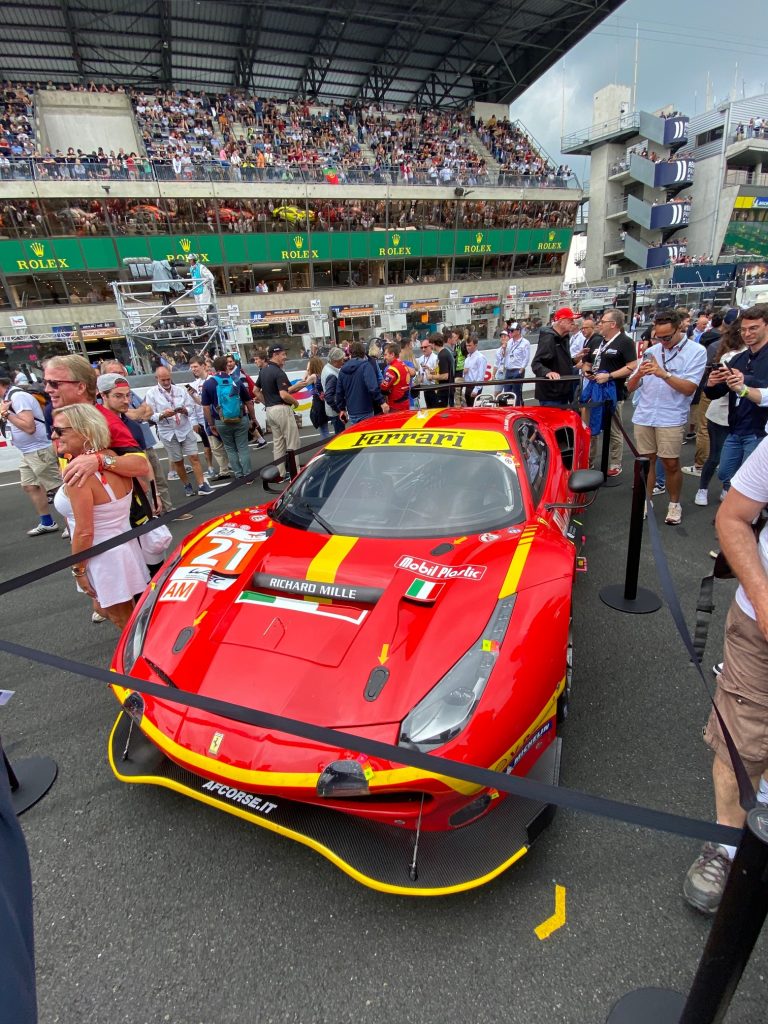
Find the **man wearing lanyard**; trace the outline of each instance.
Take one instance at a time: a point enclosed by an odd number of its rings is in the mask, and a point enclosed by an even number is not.
[[[655,462],[657,454],[664,464],[670,501],[665,521],[668,525],[678,525],[683,517],[680,499],[682,484],[680,454],[691,402],[703,374],[707,358],[705,348],[684,338],[677,312],[672,310],[655,315],[653,343],[647,350],[628,382],[628,390],[632,392],[641,388],[633,417],[636,445],[640,454],[651,459],[647,493],[651,495],[655,481]]]
[[[624,332],[624,315],[619,309],[609,309],[603,315],[600,322],[601,335],[584,335],[588,352],[583,359],[583,366],[587,375],[603,386],[612,380],[616,382],[617,392],[616,413],[621,420],[625,382],[637,366],[634,342]],[[617,427],[611,430],[608,476],[617,476],[622,472],[623,438]],[[595,451],[591,452],[591,464],[596,460],[596,444]],[[592,344],[592,337],[596,343]]]
[[[511,335],[507,344],[504,361],[504,380],[513,381],[523,378],[530,359],[530,343],[523,337],[521,325],[517,322],[512,322],[510,326]],[[523,396],[523,385],[519,383],[509,385],[504,387],[504,391],[516,395],[516,404],[520,406],[524,405]]]
[[[157,426],[158,436],[181,480],[184,484],[185,495],[190,498],[197,493],[188,479],[184,464],[185,457],[189,458],[200,494],[212,494],[214,489],[205,481],[198,453],[197,435],[194,429],[194,403],[186,390],[172,383],[170,370],[161,366],[156,371],[157,385],[146,392],[145,401],[152,410]]]

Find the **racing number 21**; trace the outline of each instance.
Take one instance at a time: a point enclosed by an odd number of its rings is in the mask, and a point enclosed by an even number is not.
[[[229,553],[235,543],[231,538],[210,538],[211,546],[208,551],[201,553],[192,558],[190,564],[209,567],[221,572],[235,572],[249,552],[254,548],[253,544],[242,542],[237,543],[235,552],[229,558]]]

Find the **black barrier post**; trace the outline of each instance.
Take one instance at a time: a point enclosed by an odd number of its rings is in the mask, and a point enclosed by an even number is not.
[[[286,468],[287,474],[290,480],[294,479],[298,472],[298,465],[295,451],[291,449],[288,449],[286,455]]]
[[[649,1021],[659,1024],[721,1024],[768,914],[768,808],[759,805],[748,812],[746,825],[729,873],[726,887],[687,999],[676,992],[656,989],[637,990],[624,997],[615,1005],[606,1024],[645,1024]]]
[[[611,477],[608,475],[610,446],[612,427],[612,421],[613,407],[610,399],[606,399],[602,404],[602,423],[601,427],[602,437],[601,470],[604,480],[603,487],[614,487],[620,485],[621,482],[618,477]]]
[[[34,805],[46,794],[53,784],[58,774],[58,767],[55,761],[48,757],[35,756],[23,759],[12,767],[0,743],[3,760],[8,776],[14,813],[19,816]]]
[[[606,605],[620,611],[642,614],[654,612],[660,609],[662,603],[654,592],[645,588],[638,588],[639,565],[642,544],[643,516],[646,499],[646,490],[650,461],[647,457],[641,456],[635,460],[634,475],[625,578],[624,584],[611,585],[600,589],[599,597]]]

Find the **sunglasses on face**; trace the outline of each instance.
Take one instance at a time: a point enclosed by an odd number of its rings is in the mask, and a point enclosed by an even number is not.
[[[62,384],[73,384],[78,382],[71,380],[56,380],[45,378],[43,381],[44,386],[52,389],[53,390],[58,390]]]
[[[62,437],[64,433],[68,431],[73,430],[73,428],[69,426],[64,427],[56,426],[51,427],[51,435],[57,437]]]

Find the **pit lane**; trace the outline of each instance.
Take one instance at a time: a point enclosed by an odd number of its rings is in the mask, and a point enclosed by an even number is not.
[[[0,714],[0,726],[10,758],[45,752],[58,760],[60,775],[49,796],[22,818],[31,856],[35,893],[40,1020],[46,1024],[156,1024],[384,1022],[464,1024],[468,1021],[603,1024],[612,1003],[630,988],[656,985],[687,990],[710,923],[683,904],[681,881],[697,849],[692,842],[562,810],[528,855],[488,886],[457,896],[423,902],[382,895],[357,885],[315,852],[165,790],[119,785],[106,763],[106,742],[115,712],[114,697],[90,683],[6,658],[2,685],[17,692]],[[665,609],[651,616],[625,616],[606,608],[597,597],[601,586],[623,580],[631,465],[626,459],[622,486],[603,491],[584,519],[589,573],[578,577],[574,603],[575,667],[571,713],[564,730],[563,784],[633,802],[705,818],[712,814],[710,758],[699,736],[708,704]],[[108,623],[93,625],[66,572],[4,598],[0,612],[4,637],[97,664],[107,664],[115,635]],[[692,506],[695,479],[685,479],[683,526],[662,529],[670,564],[690,624],[700,576],[709,571],[714,509]],[[4,529],[0,537],[0,570],[3,580],[63,554],[68,546],[56,535],[27,539],[31,507],[17,486],[0,487]],[[765,938],[759,942],[727,1018],[729,1024],[751,1024],[763,1018]],[[723,622],[734,584],[719,583],[705,665],[719,659]],[[554,911],[555,883],[567,887],[567,923],[543,942],[533,930]],[[210,515],[239,503],[264,499],[258,484],[212,502]],[[658,591],[646,539],[639,582]],[[204,518],[199,511],[191,522],[172,524],[176,539]]]

